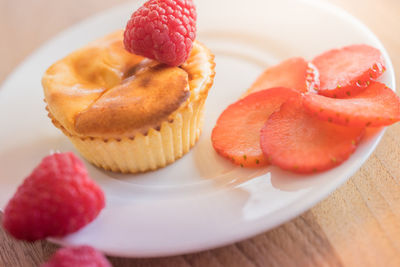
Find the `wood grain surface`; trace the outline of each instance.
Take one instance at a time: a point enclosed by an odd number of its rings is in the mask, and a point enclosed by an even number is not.
[[[388,129],[382,141],[374,153],[358,172],[344,185],[337,190],[324,201],[295,219],[275,229],[242,242],[218,249],[187,255],[166,258],[148,259],[135,259],[109,258],[114,266],[400,266],[400,123]],[[0,83],[27,56],[45,41],[72,24],[100,11],[125,1],[119,0],[37,0],[33,1],[19,0],[0,0]],[[400,70],[400,0],[331,0],[357,17],[376,33],[388,50],[396,70]],[[38,266],[50,257],[58,247],[45,241],[30,243],[15,241],[0,229],[0,266]],[[398,71],[397,82],[400,79]]]

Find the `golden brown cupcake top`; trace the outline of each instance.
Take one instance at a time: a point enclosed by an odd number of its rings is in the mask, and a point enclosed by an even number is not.
[[[177,110],[185,106],[188,101],[192,100],[202,93],[207,93],[209,88],[202,88],[208,77],[214,74],[212,56],[207,49],[199,43],[195,43],[191,56],[182,67],[171,67],[127,52],[123,46],[123,31],[118,31],[91,43],[52,65],[46,72],[42,81],[45,97],[50,115],[70,134],[85,137],[117,138],[126,137],[133,137],[137,132],[145,133],[150,127],[157,128],[164,121],[169,119]]]

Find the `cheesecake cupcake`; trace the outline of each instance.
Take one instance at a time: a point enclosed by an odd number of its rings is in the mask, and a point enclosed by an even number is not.
[[[191,0],[179,1],[150,0],[133,14],[125,30],[117,31],[97,40],[74,52],[52,65],[44,74],[42,81],[48,114],[52,121],[71,141],[79,152],[91,163],[106,170],[125,173],[143,172],[163,167],[180,158],[194,146],[200,135],[203,122],[204,105],[215,75],[214,57],[206,47],[195,39],[193,24],[196,18]],[[179,10],[173,16],[163,17],[172,8]],[[157,21],[152,13],[156,9],[160,14]],[[163,27],[163,22],[167,28],[167,32],[160,31],[157,27]],[[184,28],[175,27],[180,20]],[[153,38],[151,43],[148,36]]]

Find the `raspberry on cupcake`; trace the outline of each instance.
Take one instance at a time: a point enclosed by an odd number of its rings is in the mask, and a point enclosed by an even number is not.
[[[191,0],[182,1],[174,0],[150,0],[135,12],[133,14],[126,27],[124,34],[124,43],[125,47],[129,52],[147,57],[172,66],[178,66],[184,63],[188,58],[196,36],[196,8]]]

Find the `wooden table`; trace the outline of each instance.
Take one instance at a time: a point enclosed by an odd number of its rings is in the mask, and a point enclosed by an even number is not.
[[[222,248],[189,255],[156,259],[132,259],[110,258],[114,266],[400,266],[400,123],[389,128],[375,152],[356,175],[324,201],[295,219],[273,230],[242,242]],[[33,1],[19,0],[0,0],[0,81],[4,80],[9,73],[30,53],[49,38],[79,20],[124,1],[120,0],[56,0],[37,0]],[[400,69],[400,1],[396,0],[331,0],[360,19],[372,29],[384,43],[393,61],[395,69]],[[13,240],[0,229],[0,266],[37,266],[49,258],[58,247],[45,241],[33,243],[26,243]],[[400,81],[400,70],[396,80]]]

